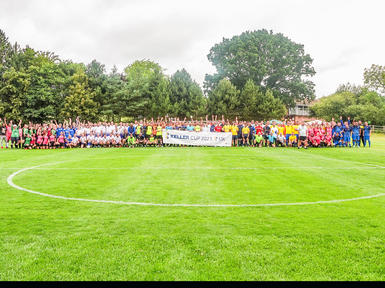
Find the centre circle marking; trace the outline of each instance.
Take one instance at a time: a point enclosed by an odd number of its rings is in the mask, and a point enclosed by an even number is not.
[[[53,163],[49,163],[31,167],[24,168],[17,171],[11,174],[7,179],[7,183],[14,188],[19,190],[38,195],[46,197],[59,199],[66,200],[87,202],[106,203],[110,204],[127,205],[149,206],[172,207],[257,207],[280,206],[289,206],[312,205],[319,204],[338,203],[345,202],[368,199],[376,198],[385,196],[385,193],[381,193],[373,195],[350,198],[330,200],[307,202],[279,203],[271,203],[249,204],[186,204],[178,203],[172,204],[162,203],[140,202],[129,202],[123,201],[103,200],[91,199],[68,197],[44,193],[25,188],[18,185],[13,182],[13,178],[18,175],[26,171],[35,169],[44,166],[57,164],[63,162],[57,162]],[[373,165],[378,168],[385,168],[385,167],[380,166],[372,164],[368,165]]]

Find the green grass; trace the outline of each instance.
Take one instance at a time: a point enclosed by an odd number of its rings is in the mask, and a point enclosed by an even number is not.
[[[302,150],[276,148],[179,148],[51,150],[30,151],[0,150],[0,280],[385,280],[385,197],[347,202],[301,206],[254,207],[168,207],[134,206],[55,199],[32,194],[12,188],[7,183],[8,176],[19,169],[49,163],[41,168],[26,171],[14,177],[14,184],[44,193],[79,198],[160,203],[213,204],[245,204],[299,202],[350,198],[385,193],[385,169],[373,165],[385,167],[385,136],[373,136],[373,148],[335,148]]]

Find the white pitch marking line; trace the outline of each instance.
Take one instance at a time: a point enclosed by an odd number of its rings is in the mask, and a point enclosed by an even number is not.
[[[156,206],[173,207],[256,207],[279,206],[290,206],[309,205],[322,204],[333,203],[337,203],[360,200],[376,198],[380,197],[385,196],[385,193],[382,193],[374,195],[358,197],[354,198],[320,201],[308,202],[284,203],[273,203],[251,204],[168,204],[154,203],[134,202],[130,202],[107,200],[100,200],[79,198],[67,197],[38,192],[33,190],[27,189],[17,185],[13,182],[13,178],[17,175],[25,171],[35,169],[41,166],[56,164],[56,163],[46,164],[30,167],[19,170],[10,175],[7,179],[7,183],[14,188],[23,191],[30,193],[35,194],[46,197],[67,200],[89,202],[104,203],[124,205]]]
[[[377,169],[385,169],[385,167],[375,164],[363,163],[363,165],[370,165],[372,166],[356,167],[336,167],[314,166],[287,166],[265,167],[51,167],[45,168],[47,167],[34,166],[34,170],[133,170],[137,169],[148,170],[164,170],[168,169],[189,170],[246,170],[266,170],[289,169],[295,169],[297,168],[302,170],[307,169],[312,169],[335,170],[354,170]],[[17,167],[0,167],[0,170],[19,170],[25,168]]]

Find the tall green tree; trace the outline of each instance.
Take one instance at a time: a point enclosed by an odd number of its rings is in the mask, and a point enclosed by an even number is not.
[[[254,81],[248,80],[240,93],[238,105],[234,110],[237,111],[236,116],[243,120],[266,120],[274,118],[280,119],[286,115],[287,111],[284,104],[282,103],[280,99],[274,97],[270,89],[265,92],[256,85],[252,82]]]
[[[377,65],[373,64],[371,67],[364,70],[364,82],[367,87],[376,91],[384,96],[385,96],[385,66]]]
[[[86,66],[85,71],[88,78],[88,82],[89,86],[95,93],[94,101],[98,103],[99,111],[101,117],[105,116],[110,113],[110,104],[112,101],[111,94],[108,94],[106,84],[107,78],[105,66],[99,62],[94,60]]]
[[[255,85],[253,81],[249,79],[244,86],[240,94],[240,98],[239,105],[236,110],[240,112],[239,113],[240,119],[246,120],[250,120],[254,119],[255,116],[256,118],[257,109],[257,105],[258,93],[262,94],[263,96],[263,92]]]
[[[170,81],[168,77],[161,77],[157,80],[159,81],[155,87],[154,94],[153,92],[151,100],[152,105],[151,114],[148,116],[155,117],[160,117],[169,114],[172,109],[172,105],[170,99]]]
[[[125,76],[127,83],[127,93],[132,104],[133,101],[139,108],[135,110],[131,116],[138,117],[155,117],[162,116],[172,110],[171,104],[169,96],[170,91],[169,88],[169,79],[164,75],[162,67],[157,63],[147,60],[140,61],[136,61],[125,69]]]
[[[285,106],[280,99],[274,97],[272,90],[268,90],[264,93],[257,93],[256,110],[255,116],[257,120],[268,120],[272,118],[276,119],[280,119],[286,115],[287,114],[287,110]]]
[[[18,71],[12,67],[3,73],[2,78],[2,87],[0,87],[0,113],[7,117],[8,119],[12,119],[16,120],[20,119],[24,119],[23,104],[25,100],[25,96],[30,86],[30,78],[28,74],[24,72]]]
[[[107,75],[104,83],[105,87],[105,101],[100,108],[101,112],[107,121],[115,120],[115,116],[120,117],[125,116],[123,112],[125,104],[121,102],[121,98],[119,93],[123,90],[126,84],[123,75],[117,72],[117,68],[114,66],[111,72]]]
[[[129,85],[122,74],[118,73],[116,69],[113,69],[107,80],[107,92],[109,96],[110,101],[108,102],[112,112],[111,118],[115,121],[115,116],[122,117],[133,117],[138,111],[142,111],[146,102],[142,99],[140,94],[131,92],[133,91],[129,89]]]
[[[4,73],[11,67],[10,62],[11,64],[12,50],[13,52],[12,46],[3,30],[0,29],[0,93],[5,93],[8,95],[2,94],[0,94],[1,99],[0,104],[0,115],[7,113],[9,113],[9,109],[8,104],[9,103],[5,102],[9,97],[9,93],[10,93],[9,87],[5,90],[3,90],[5,86],[6,85],[10,85],[10,83],[5,81],[9,81],[10,74],[8,74],[7,79],[7,80],[3,77]],[[15,76],[13,75],[12,79]]]
[[[8,39],[8,38],[4,32],[0,28],[0,73],[10,66],[10,60],[12,56],[12,52],[13,52],[12,46]]]
[[[28,56],[32,59],[28,59],[29,66],[23,69],[29,76],[30,84],[29,88],[25,94],[25,99],[23,105],[24,107],[23,112],[24,118],[34,122],[43,122],[43,121],[55,119],[59,113],[60,104],[63,99],[60,93],[60,85],[63,75],[59,67],[55,62],[57,59],[53,53],[43,52],[35,52],[32,48],[27,48],[24,52],[26,57]]]
[[[173,107],[171,114],[173,116],[181,117],[185,117],[195,116],[193,117],[202,116],[205,112],[205,99],[202,91],[199,85],[193,80],[188,72],[184,69],[176,71],[171,77],[170,82],[170,100]]]
[[[208,114],[223,115],[227,118],[231,119],[235,118],[238,114],[237,107],[239,107],[239,97],[240,91],[227,79],[222,79],[214,90],[209,93],[208,98]]]
[[[206,91],[214,89],[222,78],[228,78],[238,89],[242,89],[246,82],[250,79],[265,92],[269,89],[273,92],[274,96],[282,100],[285,105],[290,106],[294,105],[297,100],[311,100],[315,98],[314,91],[314,83],[308,79],[315,74],[310,55],[305,53],[303,45],[295,43],[281,33],[275,34],[272,31],[262,30],[256,31],[248,31],[228,39],[224,38],[222,42],[212,47],[208,56],[209,61],[216,67],[217,73],[213,75],[206,75],[205,80],[205,87]]]
[[[51,119],[56,118],[60,109],[60,103],[62,103],[61,85],[60,84],[63,78],[63,74],[57,63],[57,58],[53,53],[36,51],[28,47],[17,51],[12,56],[12,62],[14,66],[4,72],[1,77],[2,81],[1,94],[1,104],[3,112],[10,117],[15,117],[21,115],[24,120],[36,122],[40,122]]]
[[[69,88],[68,95],[65,99],[64,106],[62,112],[62,116],[65,118],[70,118],[74,119],[77,117],[84,121],[97,121],[98,117],[98,104],[94,101],[95,93],[89,86],[88,82],[88,78],[83,70],[79,70],[70,78],[72,83]]]

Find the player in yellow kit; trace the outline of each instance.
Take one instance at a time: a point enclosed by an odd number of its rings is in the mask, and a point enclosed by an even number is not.
[[[292,134],[295,135],[296,139],[296,142],[298,142],[298,130],[299,124],[298,126],[295,122],[294,125],[292,127]]]
[[[290,138],[289,136],[289,141],[288,145],[291,147],[293,147],[297,146],[297,138],[295,134],[291,134]]]
[[[238,133],[239,129],[237,125],[235,124],[237,123],[233,123],[232,127],[231,125],[232,139],[232,146],[238,146]]]
[[[286,142],[286,146],[288,146],[289,142],[289,139],[292,133],[292,129],[293,130],[291,121],[287,122],[287,123],[285,127]]]
[[[245,121],[244,123],[244,127],[242,128],[242,132],[243,144],[246,146],[248,146],[248,141],[250,130]]]
[[[231,128],[231,126],[227,121],[226,125],[223,126],[222,131],[225,132],[230,132]]]
[[[155,137],[157,145],[159,146],[163,146],[162,130],[163,128],[161,124],[159,123],[156,127],[156,137]]]
[[[284,125],[283,124],[279,124],[278,127],[278,135],[284,135],[285,129]]]

